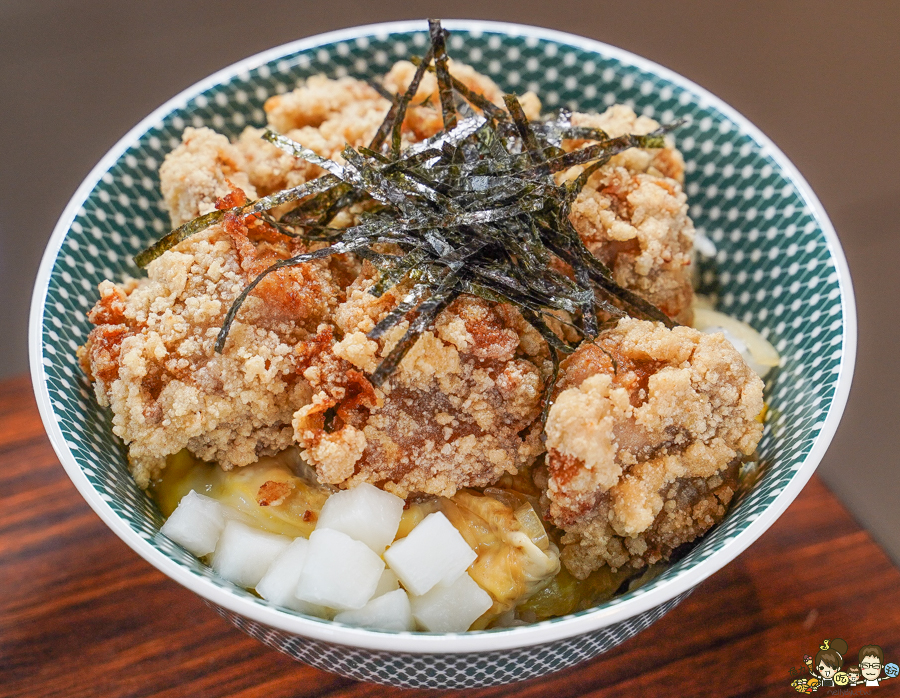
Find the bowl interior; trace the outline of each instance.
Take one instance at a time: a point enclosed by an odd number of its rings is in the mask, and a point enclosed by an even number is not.
[[[572,41],[557,35],[497,26],[468,31],[458,24],[447,23],[453,31],[449,44],[450,55],[484,72],[509,91],[535,90],[547,109],[603,110],[612,103],[624,103],[657,120],[690,119],[675,135],[687,162],[686,186],[694,225],[715,241],[717,256],[703,262],[703,286],[720,292],[720,309],[754,325],[778,348],[784,360],[766,395],[770,413],[760,449],[762,474],[741,495],[725,520],[685,557],[648,585],[608,602],[604,609],[627,603],[681,579],[695,566],[739,539],[799,474],[804,482],[816,464],[803,468],[833,406],[845,354],[852,353],[852,301],[841,268],[841,253],[820,208],[777,151],[725,107],[688,83],[646,62],[591,42]],[[66,231],[44,262],[49,278],[42,306],[37,290],[35,316],[40,343],[32,348],[38,392],[44,392],[63,438],[61,456],[79,468],[110,512],[161,555],[248,604],[265,604],[253,595],[216,577],[207,567],[157,533],[163,520],[152,501],[135,485],[126,468],[125,448],[111,432],[110,414],[99,407],[74,355],[91,328],[84,314],[95,303],[97,283],[139,275],[131,256],[170,228],[160,195],[157,170],[166,153],[177,145],[184,126],[208,126],[235,138],[247,125],[264,125],[263,103],[268,96],[292,89],[301,80],[316,73],[372,79],[381,76],[395,60],[424,52],[427,36],[423,22],[421,31],[384,32],[377,27],[345,32],[342,40],[304,41],[244,62],[180,96],[155,121],[137,129],[120,146],[118,157],[83,188],[60,225]]]

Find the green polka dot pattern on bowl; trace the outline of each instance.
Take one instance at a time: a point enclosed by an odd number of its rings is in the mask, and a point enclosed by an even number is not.
[[[777,347],[784,360],[767,395],[771,415],[760,447],[763,475],[743,494],[726,519],[684,558],[651,583],[608,603],[610,608],[677,581],[685,572],[740,535],[781,493],[796,474],[820,432],[834,396],[844,347],[844,322],[839,279],[832,250],[811,207],[771,153],[705,97],[612,54],[554,40],[485,31],[454,31],[449,42],[450,55],[477,68],[511,91],[535,90],[546,107],[601,111],[613,103],[624,103],[657,120],[690,119],[675,135],[686,160],[686,185],[694,224],[716,244],[717,256],[703,263],[703,284],[720,291],[720,309],[752,324]],[[182,103],[138,137],[99,180],[81,204],[54,261],[43,313],[43,365],[52,408],[75,462],[112,511],[159,552],[196,574],[256,605],[264,601],[217,578],[207,567],[157,533],[162,516],[127,474],[124,446],[112,434],[109,414],[99,407],[74,355],[91,330],[85,314],[97,298],[96,285],[107,278],[117,282],[139,273],[131,257],[170,228],[159,191],[157,171],[166,153],[178,144],[184,126],[208,126],[235,138],[247,125],[264,125],[262,106],[268,96],[290,90],[311,74],[379,78],[395,60],[424,52],[426,31],[366,35],[291,52],[231,76]],[[531,664],[545,673],[603,652],[659,618],[677,599],[596,633],[515,651],[477,655],[433,655],[413,665],[401,655],[343,648],[269,629],[228,613],[246,631],[295,657],[348,676],[409,686],[458,687],[492,684],[538,674],[521,669]]]

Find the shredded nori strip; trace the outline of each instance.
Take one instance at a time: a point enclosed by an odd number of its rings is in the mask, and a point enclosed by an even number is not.
[[[512,94],[506,94],[504,98],[505,103],[529,156],[534,163],[541,163],[544,159],[536,137],[521,106],[517,97]]]
[[[449,130],[455,127],[457,123],[457,116],[448,68],[448,57],[446,51],[444,32],[439,21],[428,19],[429,29],[437,78],[439,95],[441,103],[444,129]]]
[[[244,215],[266,212],[281,205],[301,199],[313,194],[324,192],[339,184],[339,180],[332,175],[328,174],[290,189],[283,190],[244,205],[230,209],[216,210],[192,220],[177,228],[143,251],[134,256],[134,261],[138,267],[143,268],[152,261],[187,238],[223,220],[228,213]]]
[[[561,109],[556,117],[530,122],[515,95],[505,95],[505,110],[470,89],[447,71],[446,32],[437,20],[428,20],[431,43],[425,58],[412,58],[417,70],[404,95],[389,95],[379,86],[373,86],[392,103],[368,147],[343,149],[344,165],[324,158],[301,144],[268,129],[263,138],[291,155],[324,168],[326,173],[310,182],[231,209],[213,211],[174,230],[134,259],[142,267],[186,238],[230,216],[256,214],[286,236],[330,242],[330,246],[279,261],[258,275],[232,303],[214,346],[221,353],[240,307],[261,281],[275,271],[348,252],[372,263],[380,276],[367,292],[377,297],[401,283],[407,284],[401,302],[367,334],[376,340],[405,319],[411,321],[405,333],[369,378],[373,385],[380,385],[396,368],[406,353],[442,310],[464,292],[490,301],[514,304],[549,344],[553,369],[544,394],[555,382],[561,356],[578,347],[555,333],[544,319],[573,328],[582,341],[591,341],[610,323],[625,315],[676,325],[662,311],[635,293],[616,284],[609,269],[587,250],[569,219],[570,207],[592,174],[615,155],[629,148],[663,148],[665,134],[682,123],[667,124],[651,134],[610,137],[601,129],[572,126],[569,112]],[[426,140],[401,150],[401,127],[426,70],[436,74],[445,130]],[[354,204],[363,205],[356,225],[343,229],[327,227],[337,214]],[[577,179],[558,185],[552,174],[575,166],[584,167]],[[563,139],[583,139],[591,143],[567,154],[560,149]],[[271,210],[291,201],[299,203],[277,221]],[[573,279],[560,270],[560,261],[571,268]]]
[[[490,118],[504,120],[509,118],[509,115],[501,108],[491,102],[482,95],[474,92],[458,79],[451,75],[451,83],[454,91]],[[417,66],[423,62],[428,62],[418,57],[412,57],[411,62]],[[434,66],[427,66],[428,72],[435,72]]]
[[[426,57],[417,68],[416,72],[405,93],[400,99],[393,117],[392,134],[392,153],[395,158],[399,155],[401,140],[401,129],[404,121],[407,108],[410,102],[416,94],[427,65],[432,58],[434,50],[432,45],[428,51]]]

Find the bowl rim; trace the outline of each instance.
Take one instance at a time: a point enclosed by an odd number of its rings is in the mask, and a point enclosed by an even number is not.
[[[283,56],[319,46],[366,36],[422,31],[425,20],[409,20],[362,25],[311,36],[262,51],[218,71],[172,97],[133,127],[103,156],[76,190],[60,217],[47,244],[33,290],[29,327],[29,355],[32,383],[43,424],[61,464],[84,499],[111,530],[135,552],[167,576],[212,603],[275,629],[334,644],[387,652],[455,654],[507,650],[545,644],[594,631],[631,618],[682,595],[726,565],[763,534],[785,510],[809,480],[831,443],[847,402],[855,364],[857,344],[857,320],[853,289],[846,258],[826,211],[802,175],[782,151],[750,121],[711,92],[671,70],[625,50],[591,39],[560,31],[509,22],[455,19],[442,21],[448,29],[542,39],[580,48],[646,71],[695,94],[703,106],[713,106],[757,141],[791,180],[821,226],[837,272],[843,316],[842,355],[834,395],[820,431],[802,463],[778,497],[740,533],[718,550],[666,584],[612,606],[579,615],[498,631],[445,634],[433,633],[387,633],[308,618],[249,601],[207,581],[158,551],[128,526],[98,494],[78,465],[55,418],[47,386],[42,344],[43,316],[51,272],[63,242],[78,211],[104,173],[148,130],[162,121],[168,113],[187,104],[190,99],[220,83]]]

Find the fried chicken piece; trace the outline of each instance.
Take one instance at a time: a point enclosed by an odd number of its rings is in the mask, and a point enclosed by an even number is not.
[[[426,72],[420,83],[404,122],[404,129],[412,132],[411,142],[428,138],[444,128],[441,105],[436,76],[432,73]],[[479,73],[471,66],[449,59],[448,68],[451,74],[472,91],[481,95],[496,105],[503,107],[504,92],[488,77]],[[383,82],[386,89],[393,94],[402,94],[407,90],[413,78],[416,68],[410,61],[398,61],[385,77]],[[529,91],[519,97],[526,116],[530,119],[536,119],[540,117],[541,104],[536,94]]]
[[[348,77],[333,80],[320,75],[308,78],[302,85],[291,92],[269,98],[264,105],[268,124],[275,130],[302,144],[324,157],[343,162],[340,153],[347,144],[354,146],[368,145],[387,113],[391,104],[372,87],[363,81]],[[263,129],[246,128],[235,145],[245,158],[249,179],[262,195],[301,184],[321,174],[321,168],[289,155],[262,139]]]
[[[573,205],[570,219],[589,250],[611,269],[618,284],[634,291],[656,305],[668,315],[686,324],[690,324],[693,293],[690,267],[694,233],[682,187],[684,164],[681,154],[671,145],[661,149],[630,149],[618,155],[592,175]],[[613,138],[628,133],[645,134],[658,128],[658,123],[646,117],[638,117],[628,106],[614,105],[602,114],[573,114],[572,125],[602,128]],[[573,140],[562,143],[565,150],[572,150],[587,145],[587,141]],[[560,179],[575,178],[584,168],[576,167],[563,174]]]
[[[224,469],[251,464],[260,456],[277,453],[293,443],[292,415],[312,397],[308,383],[297,373],[295,345],[313,335],[319,324],[333,313],[339,295],[326,264],[315,263],[284,269],[268,277],[245,302],[233,325],[222,354],[213,352],[213,345],[232,301],[257,274],[273,262],[302,251],[298,243],[287,243],[261,222],[229,216],[226,221],[186,240],[148,265],[148,278],[119,285],[105,280],[100,286],[100,299],[88,316],[95,325],[79,355],[84,369],[93,382],[99,403],[113,410],[113,431],[128,445],[130,465],[136,481],[144,488],[165,464],[165,457],[186,447],[203,459],[217,461]],[[240,204],[233,200],[222,207]]]
[[[362,372],[372,372],[409,326],[404,320],[377,343],[364,335],[400,301],[405,289],[400,287],[377,299],[366,291],[375,279],[371,269],[352,285],[347,300],[336,312],[335,321],[344,338],[335,343],[326,336],[303,374],[316,392],[310,405],[299,409],[294,419],[296,438],[322,482],[348,488],[367,481],[402,497],[418,492],[451,497],[459,488],[485,486],[533,461],[541,448],[538,438],[540,427],[537,423],[543,382],[538,369],[525,352],[533,338],[521,332],[516,311],[466,296],[455,301],[437,319],[433,327],[421,335],[395,371],[378,390],[373,388]]]
[[[349,77],[331,79],[319,75],[308,78],[302,85],[291,92],[269,98],[264,106],[268,123],[272,128],[311,149],[322,156],[342,162],[341,152],[347,144],[356,147],[369,144],[386,116],[391,103],[366,82]],[[301,184],[321,174],[321,168],[290,156],[260,138],[264,129],[246,128],[234,146],[244,157],[249,180],[262,195]],[[402,141],[403,147],[434,135],[443,128],[436,78],[426,73],[404,119]],[[464,64],[450,61],[452,73],[468,87],[501,106],[503,93],[492,80]],[[405,92],[415,72],[415,66],[407,61],[400,61],[393,66],[384,79],[384,87],[393,94]],[[538,118],[540,111],[540,102],[532,92],[522,96],[523,106],[530,118]]]
[[[195,128],[187,127],[182,134],[182,143],[166,156],[159,172],[162,194],[174,228],[213,210],[218,199],[229,194],[236,187],[242,189],[250,199],[257,198],[257,192],[246,174],[248,164],[241,150],[229,142],[228,138],[208,128]]]
[[[585,343],[564,362],[546,427],[546,471],[542,478],[544,514],[564,531],[562,560],[579,579],[606,563],[616,569],[628,563],[636,567],[666,558],[677,546],[698,537],[722,517],[735,488],[738,459],[754,452],[763,428],[757,418],[763,407],[762,382],[721,334],[706,335],[686,326],[669,330],[661,324],[625,318],[592,343]]]

